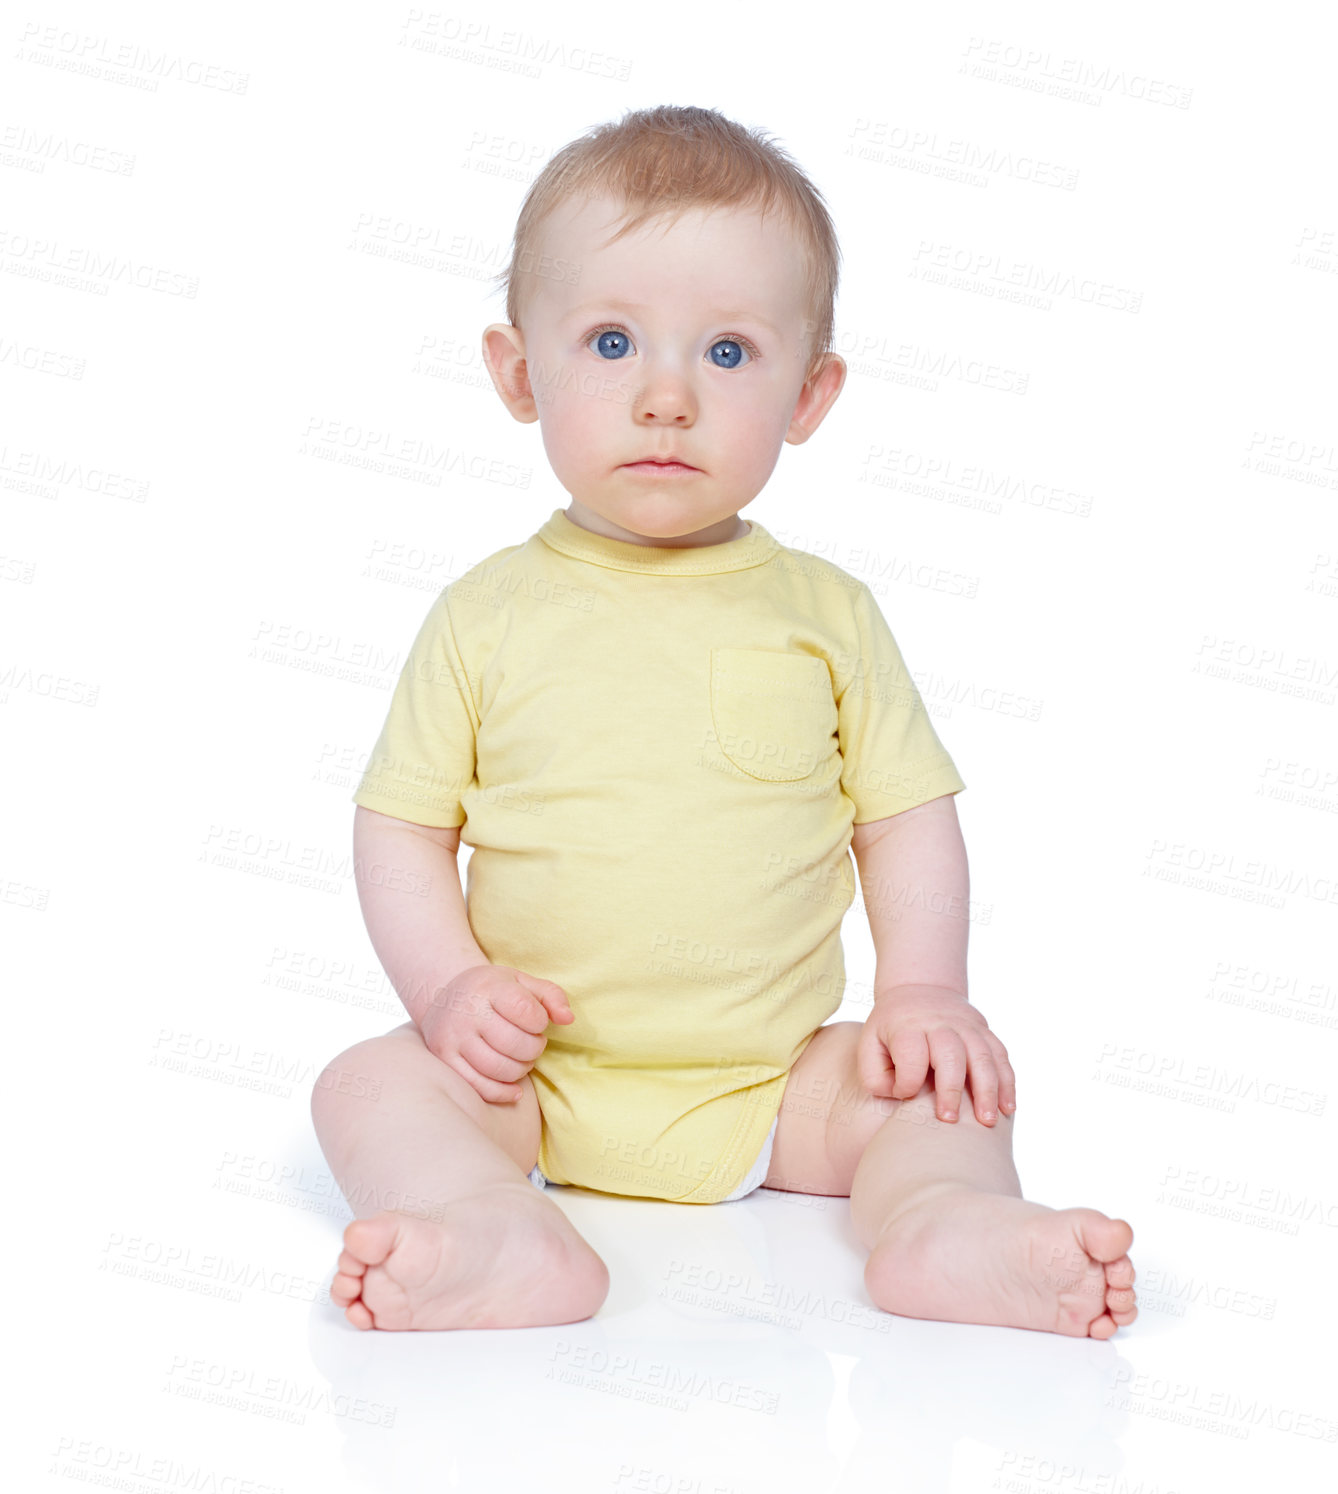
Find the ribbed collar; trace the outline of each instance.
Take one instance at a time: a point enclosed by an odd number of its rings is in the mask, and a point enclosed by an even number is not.
[[[609,538],[576,525],[562,509],[556,509],[536,534],[546,544],[563,555],[612,569],[655,574],[713,574],[746,569],[765,563],[780,549],[778,541],[754,520],[748,533],[730,541],[710,546],[680,547],[641,545]]]

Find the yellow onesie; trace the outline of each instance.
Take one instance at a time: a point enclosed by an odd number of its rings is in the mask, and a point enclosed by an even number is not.
[[[778,1113],[787,1075],[819,1027],[840,1007],[845,977],[839,926],[856,893],[851,829],[966,787],[937,736],[877,603],[867,586],[827,560],[782,545],[756,521],[742,538],[703,548],[646,547],[590,533],[558,509],[529,540],[491,554],[441,592],[416,636],[354,803],[427,827],[462,827],[470,927],[488,960],[554,981],[566,991],[576,1021],[547,1029],[547,1046],[531,1072],[543,1118],[539,1166],[549,1181],[619,1194],[703,1205],[727,1198],[750,1170]]]

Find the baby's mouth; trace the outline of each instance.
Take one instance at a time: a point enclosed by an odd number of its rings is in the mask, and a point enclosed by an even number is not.
[[[649,459],[638,462],[625,464],[623,470],[655,476],[685,475],[695,473],[701,470],[677,460],[663,461]]]

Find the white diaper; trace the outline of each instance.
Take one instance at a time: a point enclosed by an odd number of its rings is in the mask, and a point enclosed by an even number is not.
[[[774,1120],[758,1157],[749,1173],[736,1189],[720,1202],[728,1202],[742,1199],[762,1185],[768,1173],[779,1117]],[[536,1165],[529,1174],[529,1180],[540,1189],[550,1186],[550,1182]]]

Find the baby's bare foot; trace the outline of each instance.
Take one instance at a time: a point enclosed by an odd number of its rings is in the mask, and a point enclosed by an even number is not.
[[[528,1183],[503,1184],[445,1205],[438,1220],[387,1210],[347,1225],[330,1297],[355,1327],[400,1330],[544,1326],[576,1322],[593,1315],[608,1293],[608,1274],[603,1262],[554,1205]]]
[[[865,1269],[865,1283],[875,1303],[886,1311],[911,1317],[1032,1329],[1105,1339],[1136,1318],[1133,1266],[1127,1255],[1134,1233],[1128,1223],[1090,1208],[1055,1209],[1012,1196],[989,1193],[952,1183],[928,1188],[894,1216],[877,1240]]]

